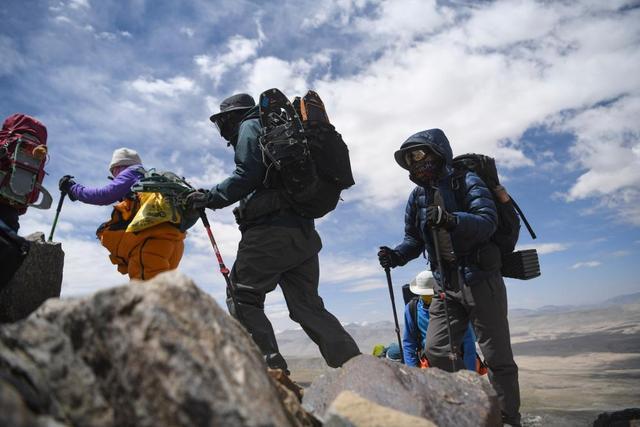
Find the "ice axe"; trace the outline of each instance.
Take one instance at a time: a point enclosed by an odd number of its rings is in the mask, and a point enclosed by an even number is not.
[[[206,214],[205,209],[201,209],[199,213],[200,217],[205,228],[217,259],[221,273],[226,281],[227,288],[227,292],[231,297],[235,313],[235,317],[240,319],[241,315],[239,309],[236,297],[236,288],[230,279],[229,275],[230,271],[226,266],[224,262],[212,232],[211,227]]]
[[[56,213],[48,239],[49,242],[52,242],[55,229],[56,228],[59,217],[65,197],[67,196],[67,192],[61,191],[61,195],[56,209]]]
[[[393,313],[395,325],[395,330],[399,346],[401,356],[401,360],[404,365],[404,356],[401,338],[400,335],[400,331],[394,296],[391,275],[389,266],[384,268],[387,280],[391,302]]]

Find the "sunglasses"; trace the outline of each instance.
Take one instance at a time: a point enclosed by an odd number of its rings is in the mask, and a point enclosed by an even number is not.
[[[436,154],[431,151],[422,149],[417,149],[407,152],[404,156],[406,164],[410,166],[426,159],[430,158],[434,160],[438,158]]]

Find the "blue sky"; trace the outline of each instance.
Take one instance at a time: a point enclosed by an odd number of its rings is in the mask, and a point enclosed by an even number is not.
[[[640,72],[640,9],[637,1],[536,2],[527,0],[474,3],[461,1],[355,0],[270,2],[228,1],[188,1],[4,0],[0,5],[0,113],[3,117],[18,111],[36,116],[48,126],[50,154],[45,185],[55,192],[59,176],[70,173],[86,185],[104,185],[111,152],[122,145],[138,150],[146,166],[177,171],[199,186],[211,187],[233,171],[233,155],[208,119],[225,96],[241,91],[257,96],[265,89],[277,86],[292,97],[313,88],[322,95],[330,116],[350,148],[357,185],[343,193],[344,204],[317,224],[324,243],[321,258],[321,293],[328,307],[344,322],[391,319],[386,281],[375,256],[379,245],[395,245],[402,240],[404,206],[412,185],[393,159],[393,151],[414,132],[438,126],[449,136],[455,153],[478,152],[496,156],[503,181],[528,216],[540,238],[533,243],[524,230],[519,244],[540,249],[543,276],[529,282],[507,281],[511,308],[533,308],[550,304],[584,304],[640,290]],[[79,295],[124,282],[95,238],[94,229],[109,216],[110,208],[66,202],[57,233],[66,253],[63,295]],[[191,229],[181,269],[220,302],[225,288],[203,228]],[[213,229],[227,263],[231,266],[240,236],[229,209],[209,213]],[[269,296],[267,310],[278,330],[292,327],[282,295],[277,291]],[[49,229],[55,212],[30,210],[22,219],[22,234]],[[399,300],[399,287],[426,266],[420,258],[392,273]]]

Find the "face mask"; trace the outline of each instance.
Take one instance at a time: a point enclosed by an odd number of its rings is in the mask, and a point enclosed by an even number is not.
[[[442,169],[441,163],[439,160],[435,160],[425,159],[425,160],[418,162],[413,163],[410,167],[410,173],[412,178],[420,182],[425,183],[429,183],[437,179]]]
[[[422,149],[419,149],[408,152],[405,158],[409,167],[410,175],[413,180],[422,183],[427,184],[437,179],[442,171],[442,161],[440,157],[434,153],[430,151]]]
[[[239,115],[234,112],[228,114],[217,119],[215,123],[219,131],[221,136],[231,144],[229,145],[234,145],[234,147],[237,140],[239,128]]]
[[[432,295],[422,295],[421,297],[424,303],[428,305],[431,304],[433,297]]]

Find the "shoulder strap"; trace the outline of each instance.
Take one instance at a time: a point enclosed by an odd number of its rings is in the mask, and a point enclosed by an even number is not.
[[[462,210],[464,207],[464,200],[466,189],[466,183],[465,179],[468,171],[460,169],[454,169],[454,173],[451,177],[451,187],[454,194],[455,198],[458,208]]]
[[[417,344],[417,348],[419,352],[422,350],[422,339],[420,330],[418,322],[418,307],[419,297],[414,297],[409,303],[409,312],[411,317],[414,321],[416,330],[416,334],[414,338],[416,339]]]

